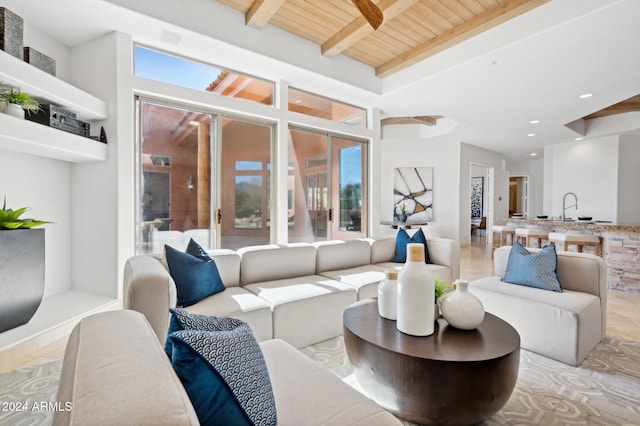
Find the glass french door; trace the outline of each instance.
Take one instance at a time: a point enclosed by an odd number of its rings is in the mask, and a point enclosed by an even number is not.
[[[138,138],[137,151],[138,186],[136,253],[161,253],[166,244],[183,250],[191,237],[206,249],[213,248],[211,205],[212,172],[211,151],[213,136],[212,125],[215,115],[138,99],[137,104],[137,120]]]
[[[340,239],[361,238],[366,236],[366,201],[364,188],[366,188],[366,143],[324,133],[318,133],[302,129],[291,128],[289,143],[289,219],[288,238],[289,242],[312,242],[336,238]]]
[[[251,245],[268,244],[270,240],[271,220],[271,209],[270,198],[271,149],[273,130],[273,125],[255,122],[232,117],[222,117],[220,121],[220,186],[218,190],[220,195],[220,206],[218,210],[217,219],[220,231],[220,248],[236,249]]]

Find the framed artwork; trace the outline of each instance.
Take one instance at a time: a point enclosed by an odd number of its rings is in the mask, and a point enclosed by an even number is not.
[[[471,177],[471,219],[481,219],[483,215],[483,193],[484,177]]]
[[[400,167],[394,169],[393,206],[394,220],[423,223],[433,221],[433,167]],[[406,218],[400,215],[406,215]]]

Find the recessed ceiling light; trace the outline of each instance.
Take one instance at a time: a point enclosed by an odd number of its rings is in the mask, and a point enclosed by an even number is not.
[[[592,97],[594,95],[591,93],[586,93],[581,95],[580,94],[579,98],[584,99]]]
[[[573,140],[578,141],[584,140],[583,139],[583,137],[578,137]]]
[[[537,124],[541,121],[537,120],[532,120],[531,119],[530,124]]]
[[[537,156],[537,153],[533,152],[535,153],[531,153],[530,156]]]
[[[299,104],[300,103],[303,101],[299,100],[295,100],[295,103]]]
[[[535,133],[531,133],[527,134],[528,137],[532,137],[535,136]]]

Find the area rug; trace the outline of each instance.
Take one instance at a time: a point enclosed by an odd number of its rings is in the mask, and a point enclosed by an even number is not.
[[[53,417],[53,412],[56,408],[55,404],[48,404],[56,401],[56,397],[62,362],[57,360],[52,362],[26,367],[5,373],[0,375],[0,425],[23,426],[31,426],[50,425]]]
[[[608,337],[586,358],[580,367],[572,367],[522,349],[517,385],[510,399],[502,409],[482,424],[489,425],[640,425],[640,343]],[[46,406],[46,402],[55,401],[60,373],[61,361],[47,363],[23,368],[0,375],[0,425],[25,426],[50,425],[53,414]],[[346,383],[364,393],[352,374],[352,369],[346,354],[342,336],[301,349],[303,353],[338,376]],[[413,423],[403,422],[408,426]]]
[[[501,410],[481,424],[490,425],[640,425],[640,343],[610,337],[606,337],[579,367],[572,367],[522,349],[518,379],[511,397]],[[352,369],[346,354],[342,336],[301,349],[303,353],[330,370],[351,386],[364,393],[352,374]],[[413,423],[403,421],[408,426]]]

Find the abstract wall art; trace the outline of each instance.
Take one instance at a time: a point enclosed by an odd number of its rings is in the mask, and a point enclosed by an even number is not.
[[[483,215],[483,191],[484,177],[471,177],[471,219],[481,219]]]
[[[407,215],[406,222],[424,223],[433,221],[433,167],[400,167],[394,169],[393,210],[394,220],[401,220],[400,216],[403,212]]]

